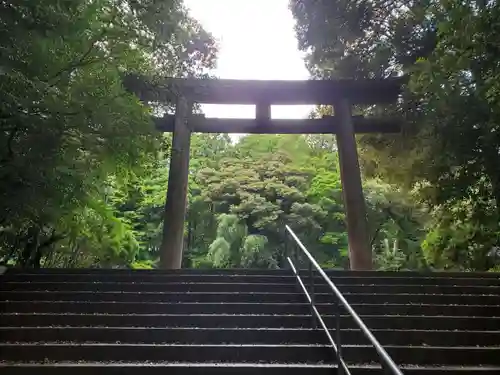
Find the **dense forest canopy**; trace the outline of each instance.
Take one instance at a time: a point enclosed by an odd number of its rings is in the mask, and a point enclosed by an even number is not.
[[[28,267],[118,267],[153,268],[158,262],[172,136],[155,131],[150,116],[170,104],[147,106],[123,86],[123,77],[131,73],[151,78],[199,76],[211,75],[217,56],[217,41],[188,13],[181,0],[20,0],[0,2],[0,263]],[[357,112],[397,115],[407,119],[403,134],[358,137],[371,243],[377,269],[443,269],[488,270],[497,266],[500,205],[499,129],[497,112],[500,95],[498,51],[500,9],[496,2],[392,2],[365,0],[291,0],[289,6],[295,18],[299,47],[307,53],[306,63],[314,78],[410,76],[403,98],[395,106],[356,108]],[[194,134],[192,138],[183,266],[188,267],[281,267],[285,257],[284,224],[291,226],[323,266],[347,267],[347,238],[335,136],[323,135],[246,135],[235,141],[225,134]]]
[[[362,113],[396,114],[407,120],[402,134],[392,136],[366,136],[359,139],[365,178],[379,178],[412,193],[413,197],[426,208],[428,214],[421,246],[427,264],[432,267],[486,270],[495,265],[499,242],[500,194],[500,90],[498,77],[500,73],[498,41],[500,37],[500,4],[496,1],[419,0],[415,1],[341,0],[290,0],[290,8],[296,19],[296,31],[300,48],[307,53],[306,61],[312,75],[318,78],[364,78],[406,75],[409,81],[401,101],[394,107],[357,108]]]
[[[0,2],[0,145],[0,249],[6,259],[23,266],[36,266],[51,259],[64,259],[62,265],[70,266],[79,264],[78,254],[95,259],[92,263],[112,265],[117,258],[121,262],[133,261],[138,244],[126,221],[118,217],[112,206],[113,192],[149,173],[153,165],[158,165],[156,155],[167,143],[154,129],[150,119],[151,111],[133,94],[125,90],[122,81],[124,75],[133,73],[156,77],[206,74],[215,61],[216,47],[212,38],[196,21],[189,17],[181,1],[89,0],[17,0]]]

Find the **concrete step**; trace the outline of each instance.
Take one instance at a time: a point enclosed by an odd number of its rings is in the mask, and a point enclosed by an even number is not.
[[[104,327],[114,326],[127,327],[181,327],[204,328],[280,328],[284,327],[291,328],[310,328],[312,324],[311,315],[223,315],[198,314],[186,315],[158,314],[64,314],[42,313],[33,314],[25,313],[2,313],[0,317],[0,326],[21,326],[28,327],[51,326],[72,326],[76,327],[83,326],[89,327],[93,326]],[[333,321],[326,319],[331,323]]]
[[[205,269],[187,268],[166,270],[158,269],[129,269],[107,268],[46,268],[34,269],[10,268],[6,274],[11,276],[14,275],[57,275],[61,274],[66,275],[104,275],[117,276],[124,275],[136,277],[147,276],[160,276],[164,275],[169,276],[192,275],[211,275],[215,276],[236,275],[289,275],[292,270],[284,269],[265,269],[233,268],[229,269],[223,268]],[[346,273],[346,271],[339,271],[342,273]]]
[[[246,344],[250,343],[257,344],[326,344],[327,340],[324,331],[307,328],[296,328],[292,329],[286,328],[246,329],[230,328],[226,329],[216,328],[163,328],[141,327],[62,327],[58,328],[50,327],[0,327],[0,342],[73,342],[128,343],[161,343],[208,344],[221,344],[225,343],[238,344]],[[359,336],[361,332],[355,332],[345,331],[346,340],[352,336]]]
[[[370,294],[362,293],[353,294],[349,293],[343,293],[344,297],[352,304],[359,303],[367,303],[374,304],[378,303],[409,304],[436,304],[459,305],[498,305],[499,296],[495,295],[480,295],[476,294],[472,295],[464,294],[406,294],[402,293],[398,294],[368,293]],[[327,302],[331,302],[333,297],[327,294],[318,294],[316,300],[323,303]]]
[[[231,275],[286,275],[291,274],[291,269],[250,269],[246,268],[218,269],[193,269],[185,268],[177,270],[167,270],[153,269],[149,270],[137,269],[133,270],[129,269],[84,268],[52,268],[30,269],[11,268],[6,273],[12,275],[21,274],[25,275],[56,274],[65,274],[69,275],[88,274],[129,275],[137,277],[144,275]],[[332,277],[356,277],[395,277],[407,279],[417,277],[439,277],[454,278],[458,277],[469,278],[491,279],[500,278],[500,273],[488,272],[480,272],[426,271],[419,272],[411,271],[357,271],[333,269],[324,269],[325,273]],[[308,273],[307,269],[298,267],[300,273]]]
[[[483,295],[500,295],[500,286],[483,286],[475,285],[471,286],[467,285],[423,285],[413,284],[401,285],[387,284],[365,285],[355,285],[335,284],[342,293],[357,293],[406,294],[460,294]],[[315,291],[321,293],[327,293],[331,290],[328,285],[315,285]],[[306,283],[308,289],[310,285]]]
[[[71,292],[19,291],[2,291],[0,295],[0,300],[9,301],[109,301],[125,302],[127,301],[144,302],[210,302],[214,303],[231,302],[305,303],[306,299],[302,293],[283,293],[249,292],[240,293],[236,292],[220,292],[216,293],[206,292],[166,292],[162,293],[148,292],[143,293],[129,292],[102,292],[80,291]],[[346,299],[352,304],[366,303],[371,304],[436,304],[459,305],[498,305],[499,296],[495,295],[441,294],[403,294],[367,293],[343,293]],[[319,293],[315,295],[317,303],[331,303],[335,301],[332,293]]]
[[[134,301],[138,303],[152,302],[165,302],[178,303],[182,302],[227,303],[233,302],[248,303],[256,302],[261,303],[303,303],[307,300],[304,295],[300,293],[283,293],[249,292],[244,293],[234,292],[173,292],[153,293],[147,292],[143,293],[129,292],[97,292],[85,291],[63,292],[25,291],[17,291],[13,292],[0,292],[0,300],[9,301],[87,301],[98,302],[110,301],[121,302]],[[326,295],[322,297],[325,300],[329,299],[331,295]]]
[[[14,302],[6,302],[0,303],[0,307],[4,312],[37,313],[111,313],[154,314],[176,314],[180,315],[187,314],[255,314],[288,315],[302,315],[309,314],[311,310],[309,304],[301,303],[183,303],[168,303],[120,302],[109,301],[105,302],[69,301],[62,302],[52,301],[47,302],[39,301],[31,302],[27,301],[18,301]],[[325,304],[324,311],[329,310]]]
[[[296,279],[289,270],[275,270],[269,271],[261,270],[253,272],[246,272],[238,270],[232,272],[210,273],[205,270],[201,273],[184,271],[175,273],[150,271],[140,272],[114,272],[110,273],[98,272],[71,272],[67,270],[58,269],[50,272],[46,270],[32,273],[9,272],[1,277],[6,282],[54,282],[58,283],[71,282],[115,282],[182,283],[186,282],[203,283],[207,282],[248,283],[295,283]],[[368,285],[372,284],[411,285],[467,285],[500,286],[500,278],[497,273],[479,274],[458,273],[455,277],[449,277],[439,273],[433,273],[424,274],[414,273],[404,276],[407,273],[355,273],[348,273],[326,272],[336,284],[363,284]],[[318,275],[315,279],[318,284],[325,281]],[[308,279],[309,274],[303,271],[302,278]]]
[[[57,342],[150,343],[217,344],[229,343],[236,344],[252,343],[257,344],[281,344],[285,343],[300,344],[328,344],[324,331],[320,329],[298,328],[269,328],[261,329],[217,328],[168,328],[146,327],[0,327],[0,342]],[[500,340],[500,331],[451,331],[375,329],[373,333],[382,345],[416,345],[445,346],[499,346]],[[342,329],[341,334],[342,343],[350,345],[368,343],[365,337],[359,329]],[[330,331],[334,334],[335,330]]]
[[[129,363],[125,362],[115,363],[101,363],[89,362],[77,363],[65,362],[63,363],[15,364],[0,364],[0,368],[3,375],[66,375],[70,373],[74,375],[93,375],[97,374],[110,375],[135,375],[139,373],[143,375],[268,375],[331,375],[336,373],[336,365],[317,365],[283,364],[277,363],[271,364],[249,363],[216,364],[194,363]],[[480,367],[458,366],[434,367],[403,367],[404,374],[409,375],[497,375],[500,371],[499,367],[484,366]],[[349,367],[352,375],[379,375],[383,373],[378,365],[357,365]]]
[[[75,273],[71,274],[61,273],[36,273],[30,274],[16,273],[12,274],[8,273],[1,277],[7,282],[33,282],[37,283],[42,282],[62,283],[67,282],[80,282],[85,283],[102,282],[121,283],[119,282],[132,283],[182,283],[186,282],[203,283],[223,282],[230,283],[234,282],[241,283],[283,283],[296,284],[296,278],[289,272],[280,272],[275,273],[249,274],[232,274],[228,273],[224,274],[207,274],[187,273],[183,274],[167,273],[142,273],[138,274],[128,273]]]
[[[204,362],[219,363],[242,362],[263,362],[270,363],[274,362],[291,363],[317,363],[333,357],[331,347],[316,345],[179,345],[175,344],[167,345],[145,344],[59,344],[55,343],[35,344],[26,343],[18,344],[0,344],[0,359],[7,361],[97,361],[129,361]]]
[[[67,314],[41,313],[0,313],[0,326],[7,327],[23,326],[28,327],[53,326],[71,326],[75,327],[88,326],[110,327],[114,326],[127,327],[188,327],[211,328],[221,327],[228,328],[297,328],[302,327],[311,328],[311,315],[223,315],[199,314],[185,315],[163,314]],[[384,316],[360,315],[367,326],[372,329],[390,329],[445,330],[461,330],[465,331],[478,330],[495,331],[500,327],[500,318],[482,317],[426,316],[406,316],[388,315]],[[342,316],[341,328],[358,328],[349,316]],[[324,316],[325,323],[331,328],[335,327],[335,316]]]
[[[192,345],[172,344],[168,345],[146,344],[87,344],[47,343],[41,344],[21,343],[19,344],[0,344],[0,358],[5,361],[129,361],[205,362],[214,363],[251,362],[271,363],[275,362],[288,363],[333,363],[335,359],[332,349],[328,346],[311,345]],[[479,364],[486,366],[491,365],[500,366],[500,347],[447,347],[415,346],[411,347],[401,346],[385,346],[386,350],[396,363],[403,363],[407,365],[459,365],[463,366]],[[371,363],[379,360],[374,347],[358,345],[345,345],[342,349],[343,357],[347,364]]]
[[[84,292],[130,292],[128,293],[140,292],[158,293],[169,292],[254,292],[298,293],[298,291],[296,283],[253,283],[249,282],[241,283],[232,282],[228,283],[218,283],[214,282],[200,283],[141,283],[119,282],[99,282],[95,283],[85,282],[68,282],[64,283],[46,282],[35,283],[11,282],[4,282],[0,287],[0,291],[64,291],[75,292],[79,291]]]
[[[359,315],[419,315],[438,316],[442,315],[447,316],[473,316],[496,317],[500,317],[500,305],[454,305],[432,304],[350,304]],[[334,304],[316,304],[321,314],[334,314]]]
[[[147,283],[117,282],[5,282],[0,285],[0,291],[65,291],[118,292],[259,292],[292,293],[298,292],[296,283],[291,282],[283,283],[239,282],[207,282],[203,283],[189,282]],[[344,293],[406,293],[429,294],[457,294],[500,295],[500,286],[460,285],[422,285],[368,284],[364,285],[340,284],[336,286]],[[314,289],[318,293],[330,293],[330,288],[324,283],[317,282]]]
[[[152,314],[156,313],[167,314],[270,314],[301,315],[310,314],[310,305],[305,303],[272,303],[268,302],[258,303],[212,303],[208,302],[196,303],[184,302],[180,303],[101,301],[96,302],[82,301],[27,301],[18,301],[0,302],[0,308],[7,313],[91,313],[121,313]],[[500,317],[500,306],[464,305],[453,306],[445,305],[399,304],[351,304],[358,314],[365,315],[394,315],[467,316]],[[321,314],[335,314],[335,304],[316,304]]]

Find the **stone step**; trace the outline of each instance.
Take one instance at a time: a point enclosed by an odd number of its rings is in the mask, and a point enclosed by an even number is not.
[[[49,268],[31,269],[9,268],[6,274],[15,275],[53,275],[57,274],[74,275],[88,274],[113,275],[130,275],[136,277],[144,276],[167,275],[179,276],[180,275],[213,275],[217,276],[236,275],[289,275],[293,272],[289,269],[264,269],[238,268],[224,269],[220,268],[216,269],[205,269],[185,268],[176,270],[146,269],[121,269],[99,268]],[[331,277],[351,277],[355,278],[362,277],[393,277],[407,279],[407,278],[426,277],[465,278],[496,279],[500,278],[499,273],[487,272],[465,272],[441,271],[359,271],[332,269],[325,269],[323,271]],[[302,273],[309,273],[307,268],[295,267]]]
[[[146,293],[98,292],[83,291],[67,292],[24,291],[8,292],[0,292],[0,300],[9,301],[107,301],[125,302],[130,301],[132,297],[135,302],[196,302],[209,302],[216,303],[239,302],[302,303],[306,302],[305,296],[301,293],[243,292],[220,292],[216,293],[206,292],[183,292]],[[499,296],[494,295],[442,294],[409,294],[403,293],[397,294],[375,293],[342,293],[350,304],[366,303],[371,304],[383,304],[387,303],[400,304],[436,304],[459,305],[498,305]],[[317,293],[314,300],[319,303],[331,303],[335,301],[332,293]]]
[[[82,270],[72,272],[66,269],[42,270],[38,272],[14,272],[10,270],[2,277],[5,282],[54,282],[58,283],[71,282],[123,282],[176,283],[190,282],[201,283],[207,282],[246,283],[295,283],[296,279],[289,270],[234,270],[219,270],[220,273],[211,273],[206,270],[194,270],[199,272],[188,272],[193,270],[181,270],[183,272],[147,271],[108,272],[93,270]],[[334,282],[340,284],[389,284],[412,285],[467,285],[500,286],[500,277],[495,273],[460,273],[453,277],[440,273],[415,273],[357,272],[327,272]],[[306,270],[300,274],[305,280],[310,276]],[[318,276],[314,279],[319,283],[325,282],[322,278]]]
[[[80,300],[72,301],[49,301],[43,301],[43,296],[41,300],[0,302],[0,307],[5,313],[121,313],[152,314],[156,313],[167,314],[270,314],[293,315],[305,315],[311,312],[310,305],[305,303],[237,302],[222,303],[208,302],[182,302],[178,303],[160,302],[84,301]],[[397,304],[351,304],[358,314],[365,315],[394,315],[467,316],[500,317],[500,305],[455,305]],[[335,304],[316,304],[316,305],[321,314],[331,315],[335,314]],[[342,307],[341,314],[346,311]],[[138,299],[130,297],[132,301]]]
[[[167,345],[147,344],[103,344],[99,343],[87,344],[59,344],[55,343],[33,344],[29,343],[13,344],[0,343],[0,351],[2,360],[7,361],[98,361],[141,361],[193,362],[229,363],[234,362],[261,362],[270,363],[274,362],[291,363],[318,363],[330,358],[333,362],[333,355],[330,347],[319,345],[214,345],[185,345],[171,344]]]
[[[311,315],[230,315],[196,314],[186,315],[164,314],[92,314],[20,313],[0,313],[0,326],[7,327],[20,326],[29,327],[52,326],[71,326],[75,327],[88,326],[110,327],[114,326],[127,327],[172,327],[225,328],[278,328],[282,327],[291,328],[311,328]],[[361,315],[362,319],[370,329],[390,329],[447,330],[460,330],[464,331],[479,330],[495,331],[500,327],[500,318],[484,317],[430,316],[405,316],[389,315],[383,316]],[[341,316],[341,328],[358,328],[350,316]],[[323,317],[326,324],[331,328],[335,328],[335,316],[328,315]]]
[[[89,270],[9,270],[0,280],[0,362],[1,374],[44,375],[101,373],[105,375],[140,373],[146,375],[160,374],[205,375],[229,374],[288,375],[320,375],[335,372],[335,357],[322,330],[314,329],[309,307],[290,270],[179,270],[175,271]],[[500,276],[493,273],[441,273],[326,271],[331,278],[394,360],[402,366],[405,374],[421,375],[500,374]],[[378,355],[350,316],[342,315],[340,323],[344,358],[350,365],[353,375],[381,374]],[[325,281],[315,274],[316,303],[333,335],[336,324],[334,298]],[[300,270],[304,283],[309,284],[308,270]]]
[[[69,374],[76,375],[93,375],[97,374],[110,375],[135,375],[139,373],[143,375],[268,375],[331,375],[337,373],[336,365],[304,365],[296,364],[292,365],[279,363],[270,364],[254,363],[211,364],[201,363],[129,363],[125,362],[117,363],[111,363],[80,362],[78,363],[66,362],[62,363],[16,364],[0,364],[0,368],[3,375],[65,375]],[[466,366],[416,367],[412,366],[408,367],[403,367],[404,375],[497,375],[500,371],[500,367],[484,366]],[[383,373],[378,365],[356,365],[350,367],[351,375],[379,375]]]
[[[12,282],[7,281],[0,285],[0,292],[18,291],[23,292],[33,291],[84,292],[142,292],[158,293],[169,292],[256,292],[295,293],[299,291],[295,282],[281,283],[239,282],[201,282],[176,282],[154,283],[147,282],[143,283],[129,282]],[[379,293],[388,294],[392,293],[399,294],[403,293],[430,294],[465,294],[488,295],[500,295],[500,286],[462,285],[427,285],[363,284],[344,284],[336,283],[339,290],[344,293]],[[317,280],[314,287],[316,293],[330,293],[331,289],[323,282]],[[307,287],[310,280],[305,279]]]
[[[324,330],[305,328],[260,328],[250,329],[228,328],[169,328],[147,327],[0,327],[0,342],[57,342],[150,343],[219,344],[227,343],[238,344],[252,343],[257,344],[281,344],[285,343],[302,344],[328,344]],[[416,345],[445,346],[499,346],[500,340],[500,331],[453,331],[376,329],[372,331],[382,345]],[[360,329],[342,329],[341,334],[342,343],[352,345],[368,342]],[[331,330],[331,334],[335,335],[335,330]]]
[[[0,342],[0,350],[2,361],[91,361],[95,362],[104,361],[148,361],[229,363],[233,362],[288,363],[334,363],[335,359],[332,348],[325,345],[236,345],[229,344],[219,345],[193,345],[171,344],[166,345],[152,344],[104,344],[98,343],[84,344],[50,343],[39,344],[35,343],[5,344]],[[500,366],[500,347],[477,347],[385,346],[386,350],[395,362],[407,365],[459,365],[464,366],[478,364]],[[379,358],[373,346],[355,345],[342,345],[342,354],[345,362],[352,364],[377,362]]]

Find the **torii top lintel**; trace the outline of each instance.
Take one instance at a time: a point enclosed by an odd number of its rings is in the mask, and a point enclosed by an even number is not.
[[[395,78],[356,80],[345,79],[341,80],[298,80],[280,81],[215,79],[175,78],[169,78],[160,83],[140,82],[141,96],[145,99],[150,98],[174,100],[174,96],[181,95],[190,101],[197,103],[218,104],[264,104],[269,105],[332,104],[342,99],[347,99],[352,104],[370,104],[395,102],[401,91],[401,87],[406,77],[393,77]],[[139,88],[135,86],[135,91]],[[135,80],[135,84],[139,83]]]
[[[171,79],[172,88],[190,100],[198,103],[221,104],[267,104],[271,105],[326,104],[332,104],[340,99],[347,99],[353,104],[370,104],[394,102],[400,93],[402,84],[402,78],[390,78],[386,79],[360,80],[322,80],[282,81],[211,79]]]

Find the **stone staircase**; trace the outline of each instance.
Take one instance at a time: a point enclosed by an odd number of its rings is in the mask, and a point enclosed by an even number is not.
[[[290,270],[184,270],[178,271],[60,270],[8,271],[0,278],[0,373],[4,375],[88,375],[92,374],[191,375],[233,374],[250,375],[329,375],[337,373],[335,356],[322,329],[314,329],[309,307]],[[409,273],[327,271],[329,276],[404,373],[413,375],[500,374],[500,278],[498,274],[446,273],[419,274]],[[377,353],[349,316],[341,315],[342,354],[353,375],[382,374]],[[329,328],[334,329],[336,323],[331,292],[320,277],[315,278],[316,304]]]

